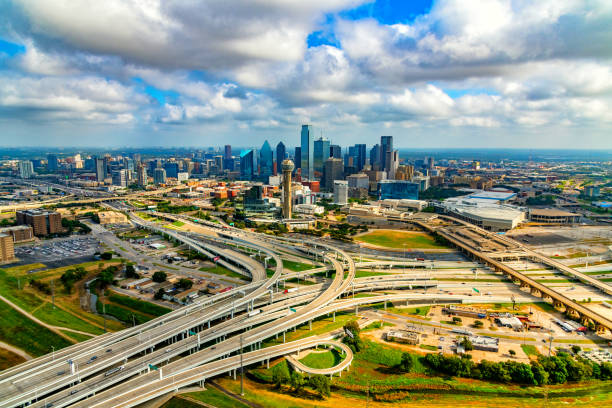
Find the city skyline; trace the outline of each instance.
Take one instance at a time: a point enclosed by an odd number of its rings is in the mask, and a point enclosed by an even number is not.
[[[532,4],[504,2],[419,1],[415,2],[342,0],[265,6],[246,3],[238,8],[215,2],[184,5],[156,3],[108,2],[99,6],[76,2],[33,2],[17,0],[0,4],[0,146],[210,146],[220,139],[235,146],[260,145],[267,139],[273,147],[280,141],[295,147],[302,123],[313,124],[313,139],[322,136],[339,145],[368,144],[381,135],[394,135],[396,148],[446,147],[609,149],[612,126],[611,9],[605,2],[540,2]]]

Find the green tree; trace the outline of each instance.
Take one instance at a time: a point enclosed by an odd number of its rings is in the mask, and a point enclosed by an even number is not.
[[[293,390],[293,392],[298,392],[305,386],[306,382],[303,375],[302,374],[297,372],[298,371],[293,371],[290,377],[290,384]]]
[[[276,387],[280,388],[284,384],[288,383],[290,380],[290,376],[288,368],[286,364],[277,364],[273,367],[272,372],[272,379]]]
[[[574,354],[578,354],[581,350],[581,347],[577,345],[573,345],[571,348],[571,349]]]
[[[157,300],[161,300],[165,294],[165,290],[162,288],[161,288],[154,294],[154,298]]]
[[[349,346],[353,352],[359,352],[362,347],[362,342],[359,335],[360,331],[359,326],[356,321],[350,321],[343,326],[345,333],[347,333],[345,337],[343,338],[343,342]]]
[[[513,349],[511,349],[510,348],[509,353],[513,358],[516,354],[516,353]]]
[[[318,374],[319,375],[313,375],[309,380],[309,384],[322,398],[331,395],[330,379],[326,376]]]
[[[401,357],[401,361],[398,366],[399,371],[402,372],[407,373],[411,371],[414,365],[414,361],[411,354],[406,352],[404,352]]]
[[[189,279],[184,278],[180,279],[178,284],[180,288],[184,289],[185,290],[189,289],[192,287],[193,283],[190,279]]]
[[[108,260],[112,259],[113,254],[111,253],[113,252],[105,252],[101,254],[100,257],[103,260]]]
[[[473,326],[476,328],[482,328],[484,324],[482,321],[478,320],[476,320],[475,322],[474,320]]]
[[[463,338],[460,343],[464,348],[466,351],[470,351],[473,350],[473,345],[471,341],[466,337],[463,337]]]
[[[159,283],[166,281],[167,275],[166,273],[161,271],[158,271],[153,274],[152,279],[154,282]]]
[[[139,274],[136,272],[134,266],[130,264],[127,264],[125,270],[125,274],[126,278],[132,278],[136,279],[140,278]]]

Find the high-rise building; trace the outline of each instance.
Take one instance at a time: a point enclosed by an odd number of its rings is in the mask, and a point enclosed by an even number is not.
[[[167,162],[165,163],[164,163],[163,167],[166,172],[166,177],[178,178],[179,166],[177,162]]]
[[[299,146],[295,148],[294,159],[295,159],[294,164],[295,162],[295,167],[296,169],[300,169],[301,167],[301,147]]]
[[[9,262],[15,260],[13,238],[10,234],[0,233],[0,262],[4,263],[5,262]]]
[[[342,158],[341,147],[338,145],[331,145],[330,148],[330,157],[338,158]]]
[[[166,182],[166,170],[162,168],[155,168],[154,173],[154,183],[157,184],[165,184]]]
[[[325,163],[322,181],[323,181],[322,186],[326,191],[332,191],[333,185],[334,180],[340,180],[344,178],[344,171],[343,160],[339,158],[328,158]]]
[[[252,180],[254,173],[254,165],[255,167],[254,158],[254,149],[246,150],[241,152],[240,157],[240,174],[241,178],[248,180]]]
[[[47,170],[52,173],[54,173],[58,171],[58,159],[57,155],[53,154],[48,154],[47,157]]]
[[[95,159],[96,171],[96,179],[98,182],[102,182],[105,180],[106,176],[105,166],[105,162],[103,158],[97,158]]]
[[[273,152],[267,140],[266,139],[259,153],[260,161],[259,159],[260,172],[260,176],[266,178],[273,174]]]
[[[232,171],[234,170],[234,160],[232,154],[232,149],[231,145],[225,145],[224,149],[223,164],[223,169],[229,170]]]
[[[34,171],[33,164],[30,160],[21,160],[23,161],[19,161],[19,177],[22,178],[27,179],[25,178],[30,178],[34,175]]]
[[[397,180],[404,180],[411,181],[414,175],[414,167],[411,165],[403,165],[398,167],[397,171],[396,169],[395,178]]]
[[[282,210],[282,214],[283,218],[288,219],[292,218],[292,194],[291,190],[292,184],[292,172],[294,168],[294,165],[292,161],[288,159],[283,160],[281,165],[283,181],[282,180],[283,189],[282,196],[283,194]]]
[[[348,182],[344,180],[333,180],[334,203],[336,204],[343,205],[347,204],[348,200]]]
[[[392,151],[386,153],[386,159],[385,161],[387,168],[388,179],[395,179],[395,174],[397,169],[399,165],[399,153],[396,149]]]
[[[321,172],[323,171],[323,167],[325,162],[329,157],[330,151],[330,144],[329,140],[322,137],[314,141],[314,171]]]
[[[375,144],[370,151],[370,162],[371,170],[376,171],[382,170],[380,162],[380,152],[381,154],[380,146],[379,144]]]
[[[116,170],[112,172],[112,184],[116,186],[123,187],[127,187],[127,170],[123,169],[119,170]]]
[[[364,144],[356,144],[354,147],[354,164],[353,164],[357,171],[362,171],[366,163],[366,145]]]
[[[276,160],[279,171],[282,164],[282,163],[287,157],[286,148],[283,142],[282,141],[277,144],[276,149]]]
[[[381,136],[380,149],[380,158],[381,170],[389,172],[390,170],[389,164],[387,160],[389,154],[393,153],[393,136]]]
[[[314,150],[313,131],[311,125],[302,125],[301,132],[301,172],[302,178],[306,178],[309,180],[314,180]]]
[[[147,185],[148,182],[147,169],[145,165],[141,163],[141,164],[138,165],[138,177],[137,179],[138,185],[143,187]]]
[[[16,212],[17,225],[28,225],[32,227],[35,236],[45,236],[51,234],[55,234],[63,231],[61,223],[61,215],[57,212],[51,212],[35,209],[37,210],[25,210]]]
[[[358,173],[348,176],[347,179],[349,188],[361,188],[368,189],[369,187],[369,178],[367,174],[362,173]]]

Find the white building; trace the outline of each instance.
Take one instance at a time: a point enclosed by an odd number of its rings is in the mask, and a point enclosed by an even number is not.
[[[177,179],[179,182],[186,181],[189,179],[189,173],[187,172],[181,172],[177,173]]]
[[[363,188],[368,189],[369,187],[369,178],[367,174],[361,173],[357,173],[359,174],[354,174],[350,175],[347,177],[348,187],[351,188]]]
[[[293,209],[295,213],[304,214],[308,215],[323,214],[324,210],[324,207],[312,204],[296,204]]]
[[[348,203],[348,182],[344,180],[334,180],[334,204],[344,205]]]

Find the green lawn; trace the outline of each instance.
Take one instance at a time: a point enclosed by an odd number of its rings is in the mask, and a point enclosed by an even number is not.
[[[36,310],[33,314],[35,317],[51,325],[69,328],[94,334],[103,334],[103,329],[89,323],[57,307],[54,309],[52,304],[47,303]]]
[[[521,347],[525,354],[529,356],[534,355],[538,355],[539,353],[536,348],[536,346],[523,344]]]
[[[199,401],[215,406],[217,408],[248,408],[248,406],[228,396],[217,389],[211,386],[207,386],[206,391],[196,392],[184,394],[185,396],[193,399]],[[180,405],[180,407],[184,407],[184,405]]]
[[[51,352],[53,346],[57,350],[70,345],[70,342],[51,331],[37,324],[13,309],[4,302],[0,300],[0,314],[2,317],[2,323],[0,326],[0,340],[23,350],[34,356],[40,356]]]
[[[216,265],[212,268],[207,268],[203,267],[199,269],[201,271],[230,277],[244,280],[248,280],[249,279],[245,276],[236,272],[230,270],[224,267],[217,265]]]
[[[171,309],[149,302],[137,299],[127,296],[120,295],[112,292],[108,298],[110,301],[137,311],[143,313],[155,316],[160,316],[165,314],[171,311]]]
[[[101,314],[104,310],[107,315],[112,316],[119,320],[123,322],[128,326],[132,326],[135,321],[135,324],[141,324],[146,322],[152,319],[151,317],[135,312],[113,304],[106,304],[104,309],[101,301],[98,299],[96,306],[97,308],[97,312]]]
[[[177,221],[179,220],[172,222],[172,226],[173,225],[177,227],[181,227],[185,225],[185,223],[181,221]]]
[[[340,352],[334,348],[334,349],[323,352],[312,352],[307,355],[299,361],[308,367],[316,369],[324,369],[334,367],[344,360],[345,355],[344,357]]]
[[[420,343],[419,348],[426,350],[433,351],[437,351],[437,347],[432,345],[421,344]]]
[[[358,241],[378,246],[400,249],[406,248],[409,249],[415,248],[424,249],[442,249],[448,247],[436,243],[433,237],[425,233],[409,231],[387,230],[375,230],[359,236],[355,238]]]
[[[389,273],[372,271],[366,270],[356,270],[355,274],[355,278],[369,277],[376,276],[390,275]]]
[[[612,270],[607,270],[603,271],[599,271],[583,272],[581,273],[588,275],[599,275],[612,274]]]
[[[296,272],[299,272],[308,270],[313,269],[316,267],[315,265],[297,262],[283,259],[283,268]]]

